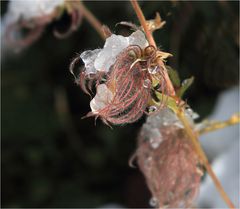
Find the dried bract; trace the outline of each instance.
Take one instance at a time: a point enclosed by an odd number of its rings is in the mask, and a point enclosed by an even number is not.
[[[148,27],[148,30],[152,32],[156,31],[157,29],[161,29],[166,23],[167,22],[163,21],[162,20],[159,13],[156,13],[156,15],[155,19],[151,20],[149,20],[146,22]]]

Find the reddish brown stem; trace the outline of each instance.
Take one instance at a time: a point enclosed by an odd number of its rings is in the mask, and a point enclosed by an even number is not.
[[[81,1],[78,2],[78,7],[82,14],[86,19],[98,33],[104,41],[105,39],[106,38],[104,32],[103,34],[102,26],[103,26],[99,20],[89,11]]]
[[[139,21],[143,28],[145,33],[150,45],[154,45],[152,46],[156,47],[156,44],[151,33],[148,29],[146,22],[146,20],[140,7],[137,1],[135,0],[130,0],[133,7],[139,20]]]
[[[140,7],[137,1],[135,0],[130,0],[131,3],[138,18],[140,23],[142,26],[146,35],[146,37],[150,45],[155,46],[153,47],[157,48],[156,44],[151,32],[150,32],[146,23],[146,20]],[[160,66],[164,69],[163,71],[166,82],[170,93],[170,96],[174,96],[175,95],[175,91],[171,81],[168,75],[167,71],[163,62],[161,59],[158,59],[158,65]]]

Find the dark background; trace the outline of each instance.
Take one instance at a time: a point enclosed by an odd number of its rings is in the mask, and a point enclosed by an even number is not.
[[[68,20],[66,16],[58,22],[49,25],[45,32],[38,41],[20,53],[9,56],[2,54],[1,71],[1,102],[2,170],[2,207],[96,207],[109,203],[117,203],[126,207],[147,207],[150,196],[145,186],[144,180],[139,171],[128,166],[128,161],[135,148],[136,137],[144,118],[135,124],[110,128],[98,120],[95,127],[93,118],[81,119],[90,110],[89,105],[90,98],[81,91],[79,87],[74,84],[74,80],[68,70],[72,58],[82,51],[103,46],[103,42],[91,26],[84,20],[76,33],[63,40],[56,39],[51,32],[55,25],[67,24]],[[239,1],[231,2],[180,2],[176,1],[168,2],[149,1],[140,3],[147,18],[154,18],[155,12],[159,11],[162,17],[167,23],[164,28],[154,34],[157,43],[162,50],[172,53],[174,57],[169,60],[168,64],[178,70],[182,79],[195,75],[195,82],[186,96],[188,102],[203,118],[212,112],[218,93],[239,83],[238,67],[239,49]],[[116,22],[125,21],[138,23],[129,2],[98,2],[85,2],[88,7],[102,22],[110,27],[115,33],[122,33],[127,29],[122,27],[115,27]],[[6,11],[7,1],[1,1],[1,15]]]

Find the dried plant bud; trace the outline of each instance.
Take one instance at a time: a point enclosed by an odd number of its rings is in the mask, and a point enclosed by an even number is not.
[[[160,109],[167,103],[167,98],[170,92],[166,79],[165,69],[158,64],[158,59],[163,59],[163,53],[161,52],[153,46],[149,45],[143,32],[139,30],[137,30],[128,37],[112,34],[106,41],[103,49],[87,50],[74,59],[70,66],[70,72],[74,74],[73,71],[75,64],[81,58],[85,65],[77,77],[76,81],[86,93],[90,94],[93,87],[96,87],[97,93],[90,104],[92,112],[86,115],[89,116],[93,116],[100,117],[105,123],[118,124],[132,123],[139,119],[143,114],[147,112],[151,113]],[[157,98],[157,92],[164,96],[164,98]],[[111,91],[111,99],[107,98],[104,99],[104,96],[109,95]],[[107,92],[101,91],[104,83],[104,87]],[[152,106],[152,104],[156,104],[156,106]]]
[[[11,0],[9,3],[7,16],[4,18],[7,18],[8,23],[18,22],[21,18],[23,20],[30,21],[33,19],[40,18],[43,16],[49,15],[53,13],[57,7],[61,6],[64,4],[64,0],[27,0],[21,1]]]
[[[79,25],[82,17],[77,8],[75,3],[71,1],[59,0],[27,0],[23,1],[11,0],[9,3],[7,13],[4,15],[2,23],[2,32],[4,39],[5,47],[10,48],[14,48],[19,50],[23,48],[28,46],[39,38],[42,33],[47,25],[51,22],[57,19],[62,15],[65,9],[72,18],[71,25],[69,31],[74,31]],[[55,30],[54,33],[57,37],[61,37],[65,36],[70,33],[62,34]]]
[[[176,124],[177,121],[175,116],[169,110],[163,109],[160,113],[160,118],[152,116],[143,127],[139,136],[138,143],[138,148],[136,152],[137,160],[138,164],[146,179],[147,185],[151,192],[153,197],[150,202],[155,208],[184,208],[191,207],[198,193],[202,174],[203,176],[202,167],[193,147],[183,129]]]
[[[98,109],[97,113],[95,110],[95,106],[91,106],[93,112],[89,115],[95,115],[102,118],[106,123],[109,122],[113,124],[119,124],[130,123],[134,122],[140,118],[143,114],[147,106],[150,94],[151,87],[151,83],[150,78],[147,72],[143,70],[141,63],[136,63],[132,66],[134,59],[133,54],[137,56],[141,53],[141,49],[136,46],[131,46],[117,56],[117,60],[113,66],[111,72],[108,76],[106,83],[107,88],[108,88],[107,92],[112,92],[113,96],[110,102],[108,98],[104,101],[108,101],[106,106],[103,108],[96,108]],[[106,91],[99,91],[99,87],[103,88],[101,83],[97,88],[97,94],[91,102],[95,104],[99,97],[103,98],[106,94]],[[101,101],[97,107],[103,107]]]

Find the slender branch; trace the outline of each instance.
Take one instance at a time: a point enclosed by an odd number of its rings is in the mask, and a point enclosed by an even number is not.
[[[230,119],[222,122],[208,122],[206,123],[206,127],[202,128],[199,132],[200,135],[206,133],[220,129],[240,123],[240,115],[238,114],[234,114]],[[204,125],[204,122],[203,123]]]
[[[174,88],[170,79],[166,68],[164,62],[163,64],[162,60],[158,59],[158,65],[162,67],[163,67],[164,71],[163,69],[163,73],[166,83],[166,84],[168,87],[169,91],[169,95],[171,96],[175,96],[176,93],[175,92]]]
[[[152,35],[148,28],[147,23],[146,25],[146,20],[140,7],[137,1],[135,0],[130,0],[133,8],[134,8],[135,11],[140,23],[141,24],[143,28],[149,43],[149,44],[154,46],[155,48],[156,46],[155,40],[154,40]]]
[[[137,1],[138,0],[130,0],[130,1],[135,12],[137,16],[142,27],[143,28],[146,35],[146,37],[150,45],[155,46],[153,47],[157,48],[156,44],[151,32],[150,31],[147,25],[146,20],[140,7]],[[167,85],[169,90],[170,95],[173,96],[175,95],[175,91],[171,81],[168,75],[167,70],[162,60],[160,59],[158,59],[158,65],[163,68],[163,72],[166,82]]]
[[[106,39],[104,32],[103,34],[102,26],[103,26],[99,20],[89,11],[81,1],[78,1],[80,2],[76,2],[78,3],[78,7],[82,14],[86,19],[98,33],[100,35],[103,40],[105,40],[105,37]]]
[[[188,121],[185,117],[183,110],[179,108],[176,112],[179,118],[182,122],[184,126],[185,130],[189,137],[196,151],[196,152],[199,156],[212,179],[214,183],[220,194],[226,203],[230,208],[235,208],[235,207],[224,190],[220,182],[213,171],[203,150],[202,149],[200,144],[196,135],[193,131]],[[146,20],[140,7],[137,1],[138,0],[130,0],[132,5],[139,20],[143,28],[150,45],[152,45],[156,47],[156,44],[151,33],[148,28],[146,22]],[[159,66],[163,67],[165,76],[166,81],[167,79],[167,84],[168,86],[171,91],[171,96],[175,96],[175,92],[172,84],[167,73],[164,63],[159,58],[158,62]]]

